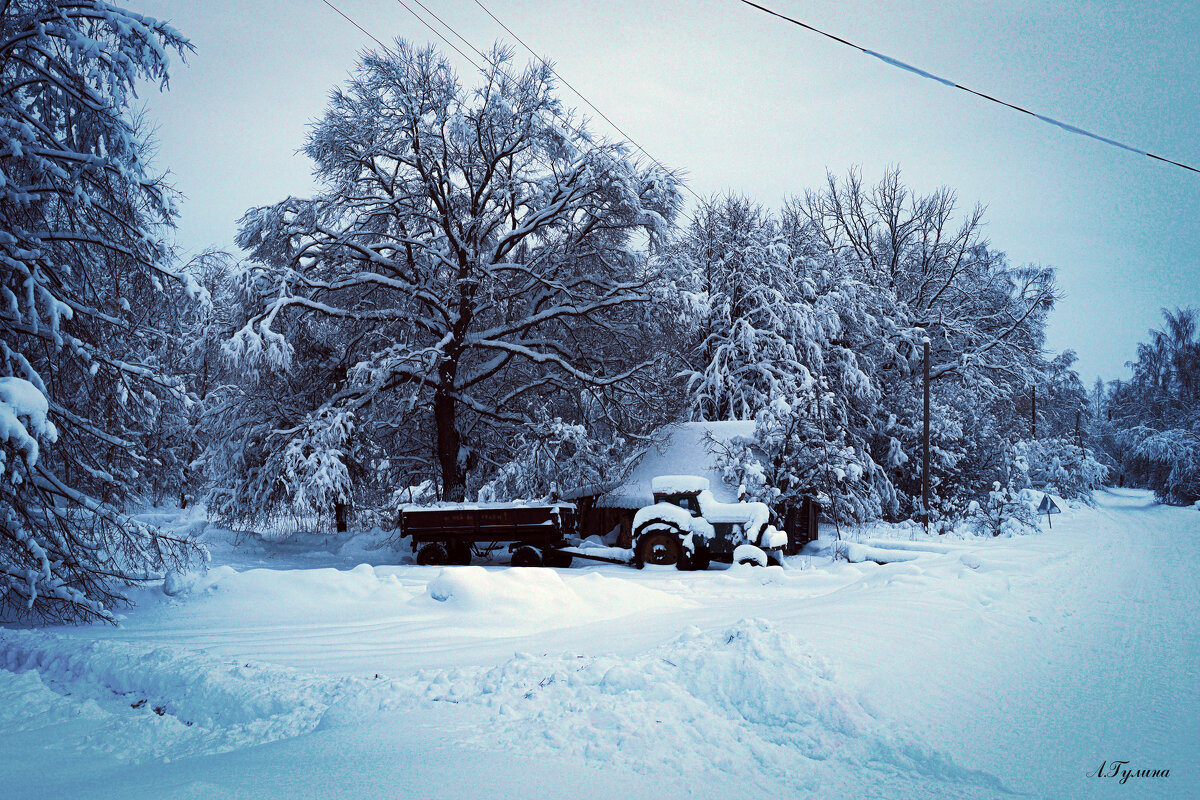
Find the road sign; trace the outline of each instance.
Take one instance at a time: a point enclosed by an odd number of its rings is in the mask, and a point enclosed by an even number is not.
[[[1041,502],[1038,508],[1038,513],[1045,513],[1047,516],[1047,521],[1052,529],[1052,522],[1049,515],[1061,513],[1061,510],[1048,494],[1044,494]]]

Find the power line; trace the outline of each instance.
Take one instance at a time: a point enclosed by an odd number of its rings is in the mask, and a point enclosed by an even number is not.
[[[494,61],[482,51],[463,36],[454,28],[446,22],[420,0],[412,0],[452,34],[477,54],[487,63],[506,77],[511,81],[516,82],[512,75],[498,63]],[[601,150],[581,128],[573,126],[569,119],[550,108],[545,109],[569,131],[579,137],[589,147],[595,152],[599,152],[612,158],[609,154]],[[450,46],[454,47],[447,39],[434,29],[424,20],[419,17],[413,9],[408,6],[405,0],[396,0],[396,2],[403,6],[424,24],[436,33],[444,41]],[[678,180],[677,176],[630,138],[631,142],[665,172]],[[620,132],[624,136],[624,132],[618,127],[577,91],[570,87],[577,94]],[[680,180],[678,184],[687,190],[703,204],[703,199]],[[529,51],[538,59],[558,78],[557,74],[547,62],[531,50]],[[687,217],[690,223],[695,220],[680,208],[680,213]],[[480,72],[486,74],[485,70],[471,62]],[[491,13],[487,12],[493,19],[499,22]],[[500,23],[505,30],[511,32],[507,27]],[[528,46],[522,41],[521,44],[529,50]],[[512,35],[520,41],[516,34]],[[458,49],[454,48],[457,52],[462,53]],[[480,4],[481,8],[487,9]]]
[[[859,51],[892,66],[952,88],[958,89],[997,104],[1033,117],[1043,122],[1069,132],[1090,138],[1112,146],[1195,172],[1200,173],[1200,169],[1147,151],[1035,112],[1028,109],[959,84],[899,60],[854,43],[828,32],[749,0],[737,0],[743,4]]]
[[[497,63],[493,62],[490,58],[419,0],[412,0],[487,63],[515,83],[515,79]],[[486,76],[486,70],[463,52],[403,0],[395,1],[477,70]],[[606,156],[615,161],[610,154],[599,148],[582,129],[574,127],[568,119],[548,107],[546,110],[570,132],[581,139],[588,149]],[[351,17],[342,11],[329,0],[320,0],[326,5],[382,47],[385,52],[392,53],[390,49]],[[638,145],[633,143],[657,165],[675,179],[676,175]],[[681,207],[678,212],[691,222],[695,221]],[[679,184],[703,202],[701,198],[680,180]],[[552,170],[553,165],[547,164]]]
[[[622,136],[659,167],[675,178],[674,172],[666,167],[630,135],[626,132],[556,70],[544,57],[540,56],[517,34],[494,14],[479,0],[473,0],[486,14],[518,42],[535,58],[542,62],[559,81],[573,92],[597,114]],[[704,199],[686,184],[680,184],[699,201],[703,203]]]
[[[323,3],[365,35],[381,46],[385,52],[390,52],[386,45],[378,39],[367,30],[360,25],[353,19],[343,12],[336,6],[328,0],[321,0]]]
[[[557,73],[547,60],[540,56],[481,3],[475,0],[476,4],[536,58],[557,78],[614,128],[628,141],[644,154],[656,165],[665,172],[678,180],[680,185],[703,204],[704,200],[675,174],[626,133],[580,92]],[[477,53],[487,63],[515,82],[511,74],[490,58],[440,17],[420,0],[412,0],[470,49]],[[567,118],[559,114],[552,109],[546,109],[551,115],[595,150],[596,148],[589,136],[580,128],[574,127]],[[402,0],[395,0],[413,14],[418,15]],[[681,210],[682,214],[691,221],[691,217]],[[420,20],[428,27],[432,28],[426,21]],[[439,32],[439,37],[448,42]]]
[[[397,3],[403,7],[420,22],[480,72],[485,72],[482,66],[476,63],[423,18],[403,0],[396,0]],[[414,0],[440,23],[466,44],[468,48],[472,49],[487,61],[486,56],[455,31],[419,1]]]

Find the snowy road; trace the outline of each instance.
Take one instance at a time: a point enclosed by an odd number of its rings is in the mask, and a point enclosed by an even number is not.
[[[361,565],[352,569],[311,568],[311,561],[278,559],[268,569],[217,567],[185,597],[172,600],[147,590],[119,629],[60,629],[52,634],[0,630],[0,783],[20,797],[666,797],[999,797],[1200,797],[1200,578],[1200,512],[1159,506],[1143,491],[1099,494],[1100,509],[1064,513],[1042,537],[963,542],[904,564],[818,564],[810,569],[738,569],[695,574],[604,566],[556,571]],[[1170,770],[1169,777],[1106,777],[1114,762],[1129,770]]]

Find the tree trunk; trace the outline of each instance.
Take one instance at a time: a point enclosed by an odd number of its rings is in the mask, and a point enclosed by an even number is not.
[[[434,410],[437,438],[437,455],[441,470],[443,494],[443,499],[453,502],[462,502],[465,498],[466,471],[459,457],[461,442],[456,426],[456,410],[454,400],[448,394],[439,389],[434,395]]]
[[[334,504],[335,523],[337,532],[342,533],[346,532],[348,528],[348,507],[346,503],[339,502]]]

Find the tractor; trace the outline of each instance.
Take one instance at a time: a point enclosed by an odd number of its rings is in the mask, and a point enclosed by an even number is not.
[[[640,569],[647,565],[674,565],[681,570],[705,570],[712,560],[758,565],[779,564],[783,548],[787,545],[787,534],[769,524],[770,510],[761,502],[724,503],[715,499],[707,478],[687,475],[657,476],[651,483],[655,504],[639,509],[632,520],[634,565]]]

